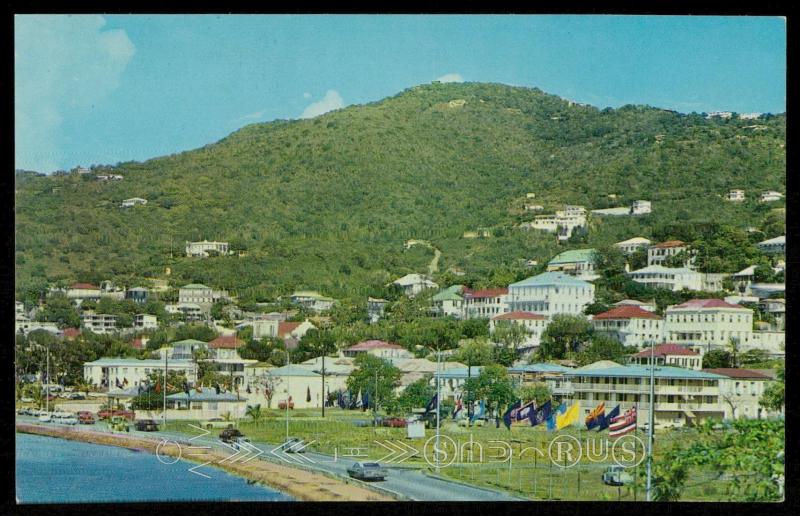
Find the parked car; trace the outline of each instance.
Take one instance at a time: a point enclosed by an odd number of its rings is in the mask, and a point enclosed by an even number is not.
[[[608,466],[602,476],[602,480],[604,484],[614,486],[621,486],[632,482],[633,480],[632,476],[626,472],[624,467],[617,465],[613,466]]]
[[[407,421],[405,418],[397,417],[390,417],[382,420],[380,425],[386,427],[399,428],[403,428],[407,426]]]
[[[115,415],[111,417],[109,424],[110,428],[115,431],[121,431],[130,432],[130,427],[128,421],[125,417],[119,415]]]
[[[304,442],[301,438],[291,437],[280,446],[280,450],[286,453],[305,453],[305,449]]]
[[[34,399],[29,397],[24,397],[20,398],[20,401],[24,403],[30,403],[34,402]]]
[[[228,443],[232,442],[236,439],[245,436],[238,429],[234,428],[226,428],[220,433],[219,438],[224,442]]]
[[[373,480],[384,481],[387,475],[387,470],[378,463],[372,462],[357,462],[347,469],[347,471],[350,477],[362,480]]]
[[[66,398],[72,400],[85,400],[86,398],[83,394],[75,392],[70,392],[72,393],[67,394]]]
[[[250,439],[244,436],[239,436],[241,437],[234,437],[230,442],[231,446],[235,449],[238,450],[242,444],[243,443],[250,443]]]
[[[125,410],[117,409],[112,411],[105,409],[97,412],[98,419],[108,419],[109,417],[118,416],[122,417],[132,422],[135,418],[135,411],[131,410]]]
[[[147,431],[145,432],[157,431],[159,430],[158,425],[155,420],[151,419],[140,419],[135,422],[135,427],[137,431]]]
[[[46,412],[43,411],[38,417],[38,421],[47,423],[52,422],[52,418],[50,414]]]
[[[221,418],[212,418],[205,421],[200,421],[200,426],[207,429],[222,428],[232,428],[235,426],[233,422],[225,420]]]
[[[62,416],[59,421],[60,423],[70,425],[77,425],[79,422],[78,418],[74,415],[71,414],[66,416]]]
[[[278,409],[285,410],[286,408],[286,402],[287,401],[283,400],[278,402]],[[289,409],[292,410],[294,409],[294,403],[291,399],[289,402]]]
[[[95,419],[93,415],[90,411],[78,411],[78,420],[79,424],[95,424]]]

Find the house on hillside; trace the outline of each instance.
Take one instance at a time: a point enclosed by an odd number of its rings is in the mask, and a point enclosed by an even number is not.
[[[400,358],[414,358],[413,354],[398,344],[377,340],[367,340],[351,346],[340,351],[340,357],[353,358],[363,353],[368,353],[377,357],[385,359]]]
[[[761,193],[760,202],[772,202],[780,200],[784,197],[782,193],[775,191],[769,191]]]
[[[123,208],[129,208],[133,207],[137,205],[146,205],[148,201],[142,198],[134,197],[135,198],[126,199],[122,201],[121,206]]]
[[[659,265],[652,265],[647,267],[626,273],[629,278],[634,281],[645,285],[651,288],[657,288],[675,291],[679,291],[684,289],[698,291],[703,289],[702,275],[687,268],[672,268]]]
[[[432,315],[436,316],[453,317],[459,319],[464,318],[464,299],[461,294],[464,290],[464,285],[453,285],[440,291],[431,298],[432,307],[431,308]]]
[[[763,253],[768,254],[785,254],[786,249],[785,247],[786,239],[785,235],[766,240],[758,243],[757,246]]]
[[[295,291],[290,297],[292,303],[301,305],[312,311],[319,313],[330,309],[336,301],[335,299],[321,295],[319,292],[313,291]]]
[[[740,202],[745,201],[745,191],[741,189],[731,189],[724,198],[728,201],[736,202]]]
[[[651,213],[651,201],[645,200],[636,200],[632,203],[630,211],[631,215],[643,215]]]
[[[308,320],[300,322],[296,322],[280,321],[278,327],[278,337],[283,340],[287,349],[294,349],[302,338],[309,330],[318,328]]]
[[[374,324],[383,317],[386,305],[389,304],[387,300],[380,298],[376,298],[368,297],[367,309],[368,317],[370,324]]]
[[[143,330],[158,329],[158,324],[157,318],[155,315],[147,314],[136,314],[133,319],[133,328],[139,330]]]
[[[592,281],[600,276],[594,272],[596,257],[596,249],[577,249],[562,252],[548,262],[546,271],[554,271],[566,273],[586,281]]]
[[[67,289],[66,294],[67,298],[75,301],[79,303],[85,299],[98,301],[101,296],[101,289],[93,284],[87,283],[74,283]]]
[[[133,301],[140,304],[144,304],[148,301],[149,293],[148,289],[141,287],[136,287],[128,289],[124,292],[124,299]]]
[[[629,364],[644,365],[650,365],[652,359],[656,366],[671,366],[682,367],[695,370],[700,370],[702,366],[702,358],[700,354],[686,347],[671,343],[664,343],[648,347],[628,357]]]
[[[720,299],[695,299],[680,304],[667,307],[665,314],[665,324],[664,328],[665,340],[690,347],[702,353],[717,349],[727,349],[731,339],[737,340],[742,348],[751,346],[753,338],[753,311],[742,306],[728,303]]]
[[[667,259],[680,253],[685,251],[688,252],[688,245],[679,240],[672,240],[656,244],[648,248],[648,260],[647,265],[663,265]],[[688,259],[684,266],[690,265]]]
[[[657,307],[654,299],[648,302],[629,299],[625,299],[613,304],[612,306],[616,307],[627,306],[635,306],[644,310],[651,312],[655,312]]]
[[[420,274],[412,273],[404,276],[392,282],[390,285],[397,285],[403,290],[404,294],[411,298],[428,289],[438,289],[439,285],[426,276]]]
[[[92,311],[85,311],[81,316],[81,328],[97,334],[110,334],[118,331],[116,326],[118,316],[110,314],[97,314]]]
[[[628,255],[632,254],[640,249],[647,249],[651,245],[651,241],[649,239],[642,237],[635,237],[630,239],[615,243],[614,245],[624,253],[622,254]]]
[[[661,342],[663,338],[663,319],[654,313],[643,309],[637,306],[620,306],[594,316],[591,322],[595,333],[605,335],[618,341],[626,346],[635,346],[640,349],[647,344]]]
[[[774,382],[773,378],[761,372],[751,369],[729,368],[708,368],[701,371],[725,377],[719,383],[720,398],[725,411],[725,419],[729,420],[736,419],[761,419],[781,415],[783,412],[769,412],[760,405],[761,397],[768,386]]]
[[[536,313],[551,317],[557,314],[566,314],[581,315],[586,305],[594,302],[595,287],[590,283],[565,274],[560,272],[545,272],[543,273],[509,285],[509,289],[507,301],[509,311],[520,311]]]
[[[508,288],[496,288],[477,290],[465,288],[462,292],[462,296],[464,300],[464,313],[463,317],[466,319],[481,318],[488,318],[509,311],[507,302],[508,296]]]
[[[525,353],[533,350],[540,345],[541,337],[549,322],[546,316],[530,312],[514,311],[495,315],[490,320],[490,334],[494,334],[498,324],[502,324],[503,321],[520,326],[526,331],[527,335],[523,343],[521,343],[517,349],[518,353]]]

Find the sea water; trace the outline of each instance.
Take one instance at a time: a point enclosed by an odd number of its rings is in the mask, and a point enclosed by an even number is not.
[[[199,464],[181,460],[169,465],[164,463],[155,455],[148,452],[29,434],[16,433],[16,494],[18,503],[61,503],[187,501],[292,501],[291,497],[278,491],[255,484],[248,484],[246,479],[229,474],[220,469],[204,466],[195,470],[212,478],[206,478],[188,471]],[[174,458],[163,458],[163,462],[172,462]]]

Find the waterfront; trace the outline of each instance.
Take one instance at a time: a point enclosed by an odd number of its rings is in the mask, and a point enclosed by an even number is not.
[[[111,446],[107,446],[35,435],[16,433],[16,495],[19,503],[143,502],[150,501],[292,501],[291,497],[278,491],[259,485],[248,484],[246,480],[215,468],[204,467],[202,471],[208,478],[188,472],[195,464],[182,460],[169,464],[162,463],[154,454]]]

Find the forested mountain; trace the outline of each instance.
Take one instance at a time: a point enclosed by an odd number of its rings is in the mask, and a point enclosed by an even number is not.
[[[425,272],[434,252],[422,245],[404,249],[407,238],[425,239],[442,252],[436,281],[502,285],[525,273],[520,262],[531,258],[542,262],[567,247],[599,246],[635,236],[665,238],[690,223],[721,223],[743,230],[749,226],[765,231],[752,237],[762,239],[780,233],[783,215],[756,199],[762,190],[785,191],[785,115],[767,116],[754,120],[706,118],[642,106],[603,110],[571,103],[535,89],[481,83],[433,84],[411,88],[383,101],[343,109],[308,120],[282,121],[249,125],[218,142],[199,149],[145,161],[93,167],[92,174],[58,173],[48,176],[22,171],[16,173],[16,266],[18,295],[29,297],[48,283],[111,279],[132,287],[148,277],[162,277],[169,266],[172,285],[197,281],[229,290],[248,301],[269,300],[298,288],[312,288],[335,297],[381,295],[384,284],[408,272]],[[559,246],[552,235],[514,228],[534,215],[523,211],[526,192],[536,192],[535,202],[551,212],[565,203],[585,205],[589,209],[628,205],[633,199],[651,199],[654,213],[645,217],[593,218],[587,238]],[[247,254],[201,259],[183,257],[185,240],[224,240]],[[749,199],[743,203],[723,202],[722,197],[730,188],[745,188]],[[468,239],[463,234],[483,226],[494,231],[492,238]],[[134,196],[149,200],[146,205],[121,210],[120,201]],[[121,174],[124,181],[97,181],[94,174]],[[458,279],[445,271],[455,266],[468,274]]]

